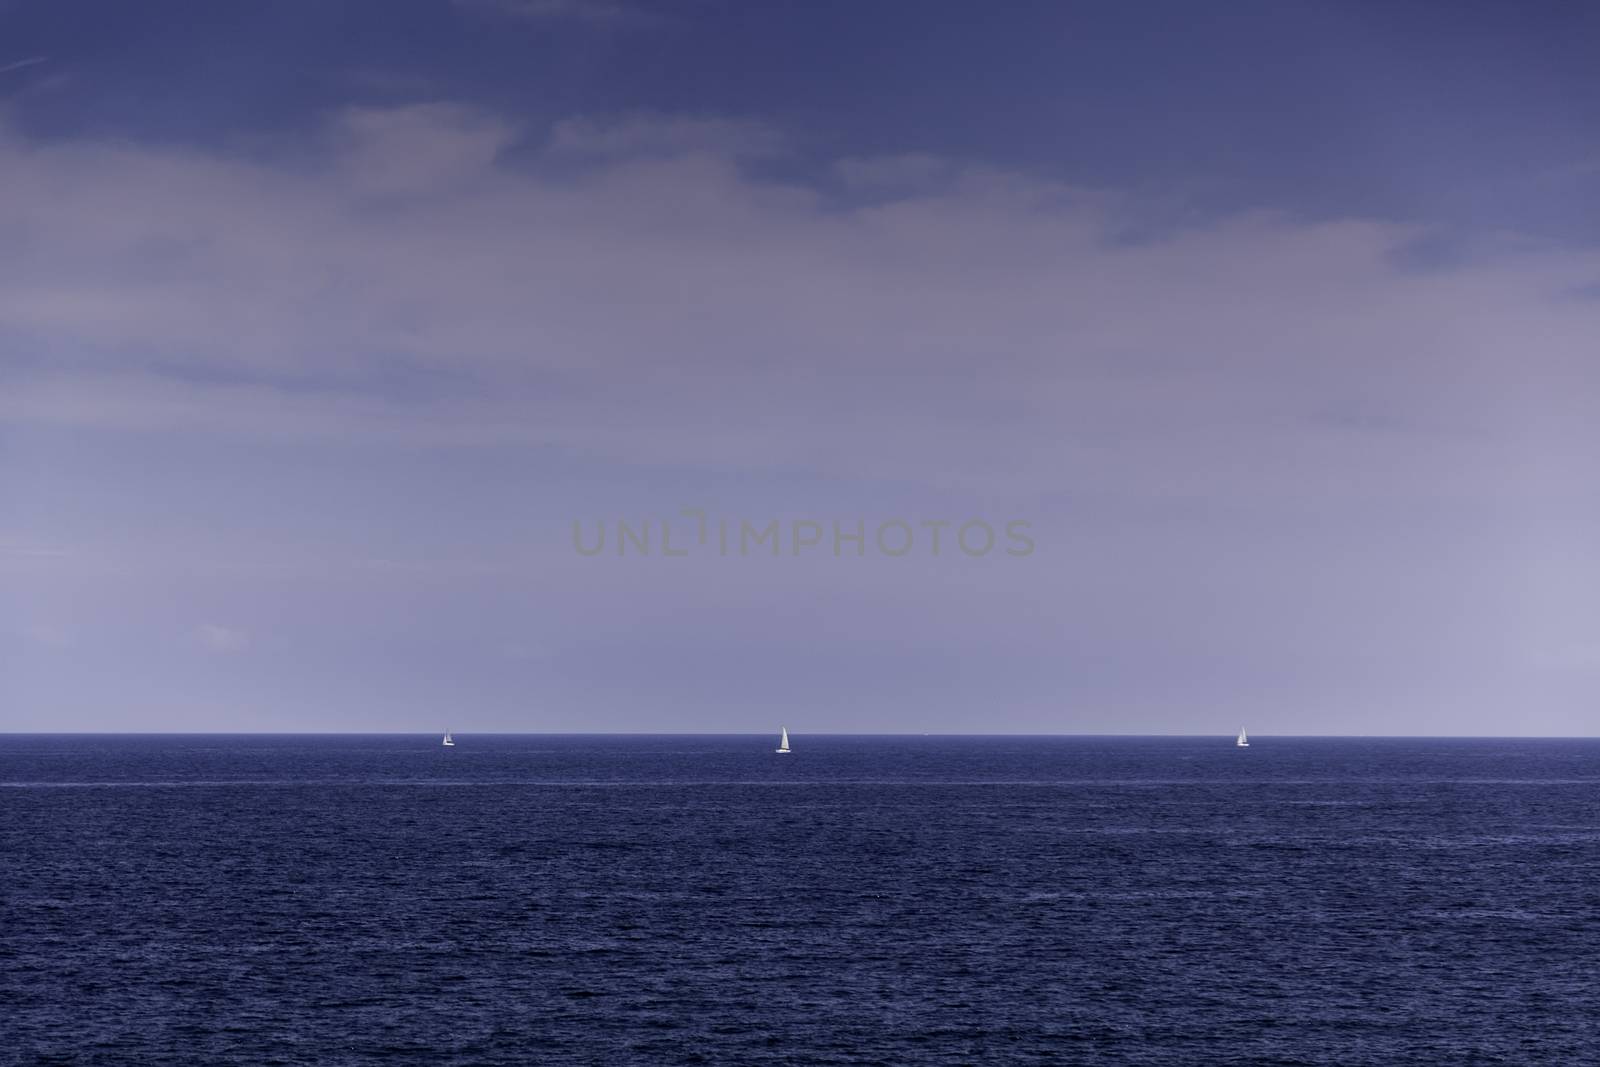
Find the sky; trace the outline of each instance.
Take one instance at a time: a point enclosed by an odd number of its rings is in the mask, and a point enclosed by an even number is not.
[[[1600,121],[1600,9],[1585,4],[776,2],[557,0],[121,4],[0,0],[0,731],[567,731],[856,732],[1595,735],[1600,727]],[[777,523],[779,552],[741,539]]]

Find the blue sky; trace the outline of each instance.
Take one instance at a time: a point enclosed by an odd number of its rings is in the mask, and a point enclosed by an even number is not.
[[[1591,69],[1600,16],[1587,4],[638,4],[606,0],[264,5],[0,3],[0,687],[0,729],[766,730],[1149,732],[1592,733],[1600,682],[1600,497],[1589,470],[1600,391],[1600,80]],[[580,557],[572,522],[685,520],[685,507],[739,520],[1030,522],[1037,548],[1029,556]]]

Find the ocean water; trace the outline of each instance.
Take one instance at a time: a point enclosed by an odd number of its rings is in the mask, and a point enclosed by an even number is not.
[[[772,737],[458,736],[454,750],[427,736],[0,736],[0,1062],[23,1064],[970,1064],[1600,1064],[1600,741],[1279,739],[1095,738],[814,737],[795,732],[793,755],[774,755]]]

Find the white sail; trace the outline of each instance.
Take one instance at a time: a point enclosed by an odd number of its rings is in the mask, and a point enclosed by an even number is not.
[[[790,752],[790,747],[786,727],[780,727],[780,745],[775,751],[779,753],[786,753]]]
[[[449,746],[453,747],[455,743],[452,738],[450,731],[447,730],[444,734],[442,745],[445,746]]]
[[[1249,747],[1248,739],[1244,728],[1241,728],[1236,743],[1236,747]]]

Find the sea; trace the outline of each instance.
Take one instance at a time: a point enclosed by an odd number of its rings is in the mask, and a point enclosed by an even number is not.
[[[793,752],[777,755],[774,736],[458,735],[451,749],[436,736],[0,735],[0,1064],[1081,1064],[1576,1065],[1600,1063],[1600,740],[1387,739],[1182,737],[791,736]]]

